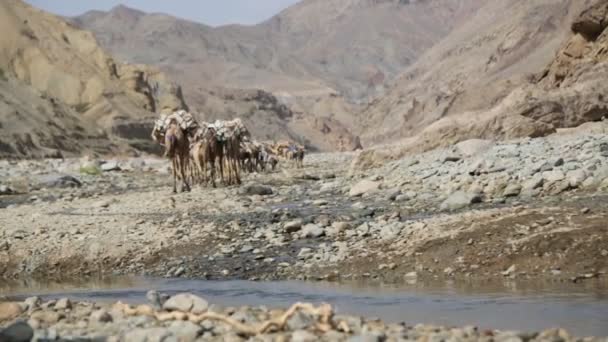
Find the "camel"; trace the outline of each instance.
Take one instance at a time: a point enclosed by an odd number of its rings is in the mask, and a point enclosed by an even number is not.
[[[261,148],[261,144],[255,141],[242,141],[239,156],[239,161],[242,169],[246,170],[250,173],[260,171],[261,164],[260,159]]]
[[[225,158],[226,162],[226,171],[228,172],[227,183],[229,185],[240,185],[241,181],[239,173],[240,142],[240,137],[236,134],[231,134],[225,138],[227,138],[224,145]]]
[[[219,120],[208,127],[216,129],[217,139],[222,142],[223,146],[226,176],[224,184],[229,185],[241,184],[241,181],[239,173],[241,152],[241,142],[249,140],[250,134],[240,119],[239,118],[229,121],[221,121]]]
[[[173,192],[177,194],[177,180],[181,175],[182,185],[182,192],[186,191],[190,191],[190,186],[187,179],[186,174],[188,167],[190,154],[189,151],[189,140],[187,135],[180,127],[178,123],[175,119],[171,119],[164,134],[165,148],[165,157],[171,159],[172,165],[172,170],[174,181],[173,188]]]
[[[224,157],[224,153],[222,144],[217,138],[215,130],[212,128],[206,127],[205,129],[201,129],[197,135],[198,140],[193,146],[193,151],[192,153],[195,165],[200,175],[201,173],[203,183],[211,182],[213,187],[216,187],[215,179],[216,177],[216,160],[217,162],[222,183],[224,183],[223,167]],[[209,179],[207,179],[207,167],[209,167],[210,173]]]

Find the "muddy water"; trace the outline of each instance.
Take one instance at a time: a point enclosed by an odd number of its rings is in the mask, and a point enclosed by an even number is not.
[[[98,301],[113,301],[120,300],[134,303],[145,302],[145,292],[152,288],[169,293],[189,291],[203,296],[211,302],[225,306],[264,305],[271,307],[286,307],[297,301],[332,303],[338,313],[348,313],[380,318],[389,322],[423,323],[450,326],[475,325],[481,328],[533,331],[554,327],[562,327],[579,336],[608,336],[608,284],[604,281],[594,280],[580,284],[563,283],[525,282],[462,283],[454,284],[415,283],[398,287],[366,284],[353,284],[285,282],[209,281],[174,279],[120,278],[92,281],[84,283],[41,283],[28,281],[17,283],[0,283],[0,295],[21,298],[35,294],[47,299],[67,296],[76,299]]]

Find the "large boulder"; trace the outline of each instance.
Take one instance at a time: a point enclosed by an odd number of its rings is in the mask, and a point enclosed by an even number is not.
[[[33,328],[27,323],[22,321],[18,321],[7,327],[3,330],[0,330],[0,341],[21,342],[28,342],[32,340],[34,333]]]
[[[572,32],[579,33],[591,40],[595,40],[604,30],[608,25],[608,2],[601,0],[596,0],[594,4],[582,12],[572,23]]]

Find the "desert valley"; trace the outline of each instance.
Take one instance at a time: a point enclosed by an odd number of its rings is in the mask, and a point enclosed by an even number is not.
[[[608,333],[608,210],[608,82],[608,2],[601,0],[302,0],[258,24],[213,26],[120,5],[107,11],[93,10],[77,16],[52,15],[21,0],[5,0],[0,7],[0,341],[318,341],[484,340],[489,341],[604,341]],[[317,289],[315,284],[330,284],[339,290]]]

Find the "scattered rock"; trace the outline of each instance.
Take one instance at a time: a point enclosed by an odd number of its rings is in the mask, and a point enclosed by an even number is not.
[[[250,195],[266,196],[274,194],[273,193],[273,191],[271,187],[262,185],[250,185],[245,187],[244,192],[245,194]]]
[[[99,323],[103,323],[112,322],[113,318],[112,317],[107,311],[103,309],[99,309],[92,312],[90,316],[90,321]]]
[[[566,177],[564,173],[562,171],[558,170],[553,170],[555,171],[547,171],[542,173],[544,181],[551,183],[552,183],[564,180]]]
[[[418,277],[418,276],[417,272],[413,271],[405,274],[405,278],[410,279],[414,279]]]
[[[0,185],[0,195],[10,195],[15,193],[13,189],[8,186],[4,185]]]
[[[70,309],[72,308],[72,304],[70,300],[67,298],[60,298],[55,304],[54,308],[58,310],[65,310]]]
[[[489,150],[494,146],[494,142],[488,140],[476,139],[472,139],[463,141],[455,145],[456,151],[462,155],[469,157],[479,155]]]
[[[351,188],[349,192],[349,196],[354,197],[362,196],[362,195],[376,192],[380,189],[381,183],[376,181],[367,180],[363,180],[358,183],[352,187]]]
[[[0,322],[5,321],[11,320],[19,316],[23,311],[22,306],[17,303],[11,302],[0,302]]]
[[[25,309],[31,312],[32,311],[36,309],[40,306],[42,302],[41,298],[37,296],[32,296],[34,297],[29,297],[24,300],[24,303],[26,308]]]
[[[441,205],[441,209],[446,210],[456,210],[464,208],[472,204],[479,203],[482,201],[481,196],[477,194],[473,194],[460,191],[458,191],[449,196]]]
[[[47,188],[79,188],[82,186],[82,182],[78,179],[72,176],[68,175],[49,175],[47,176],[43,176],[40,180],[40,186]]]
[[[207,311],[208,307],[208,302],[205,300],[197,296],[190,293],[183,293],[170,297],[163,305],[163,309],[169,311],[175,311],[190,312],[196,314],[201,314]]]
[[[508,268],[508,269],[503,272],[502,273],[503,276],[509,276],[513,275],[516,271],[516,269],[517,269],[515,265],[513,265]]]
[[[0,331],[0,341],[15,342],[28,342],[32,340],[34,335],[34,331],[30,325],[25,322],[19,321],[10,325],[4,329]],[[0,310],[0,317],[2,314]]]
[[[300,219],[291,221],[285,223],[283,227],[287,233],[293,233],[299,231],[302,227],[303,222],[301,221],[303,220]]]
[[[309,225],[305,225],[302,229],[302,236],[305,238],[317,238],[322,236],[326,234],[325,233],[324,229],[315,224],[307,224]]]
[[[504,198],[505,197],[514,197],[518,196],[521,192],[522,190],[522,186],[519,184],[514,183],[514,184],[508,184],[503,193]]]
[[[297,311],[294,315],[291,316],[287,322],[287,325],[290,330],[301,330],[306,329],[311,326],[316,322],[313,317],[301,311]]]
[[[304,330],[297,330],[292,333],[291,340],[293,342],[312,342],[320,340],[317,336],[308,331]]]
[[[121,168],[118,162],[116,161],[108,161],[104,163],[100,165],[100,167],[103,172],[120,171],[121,171]]]

